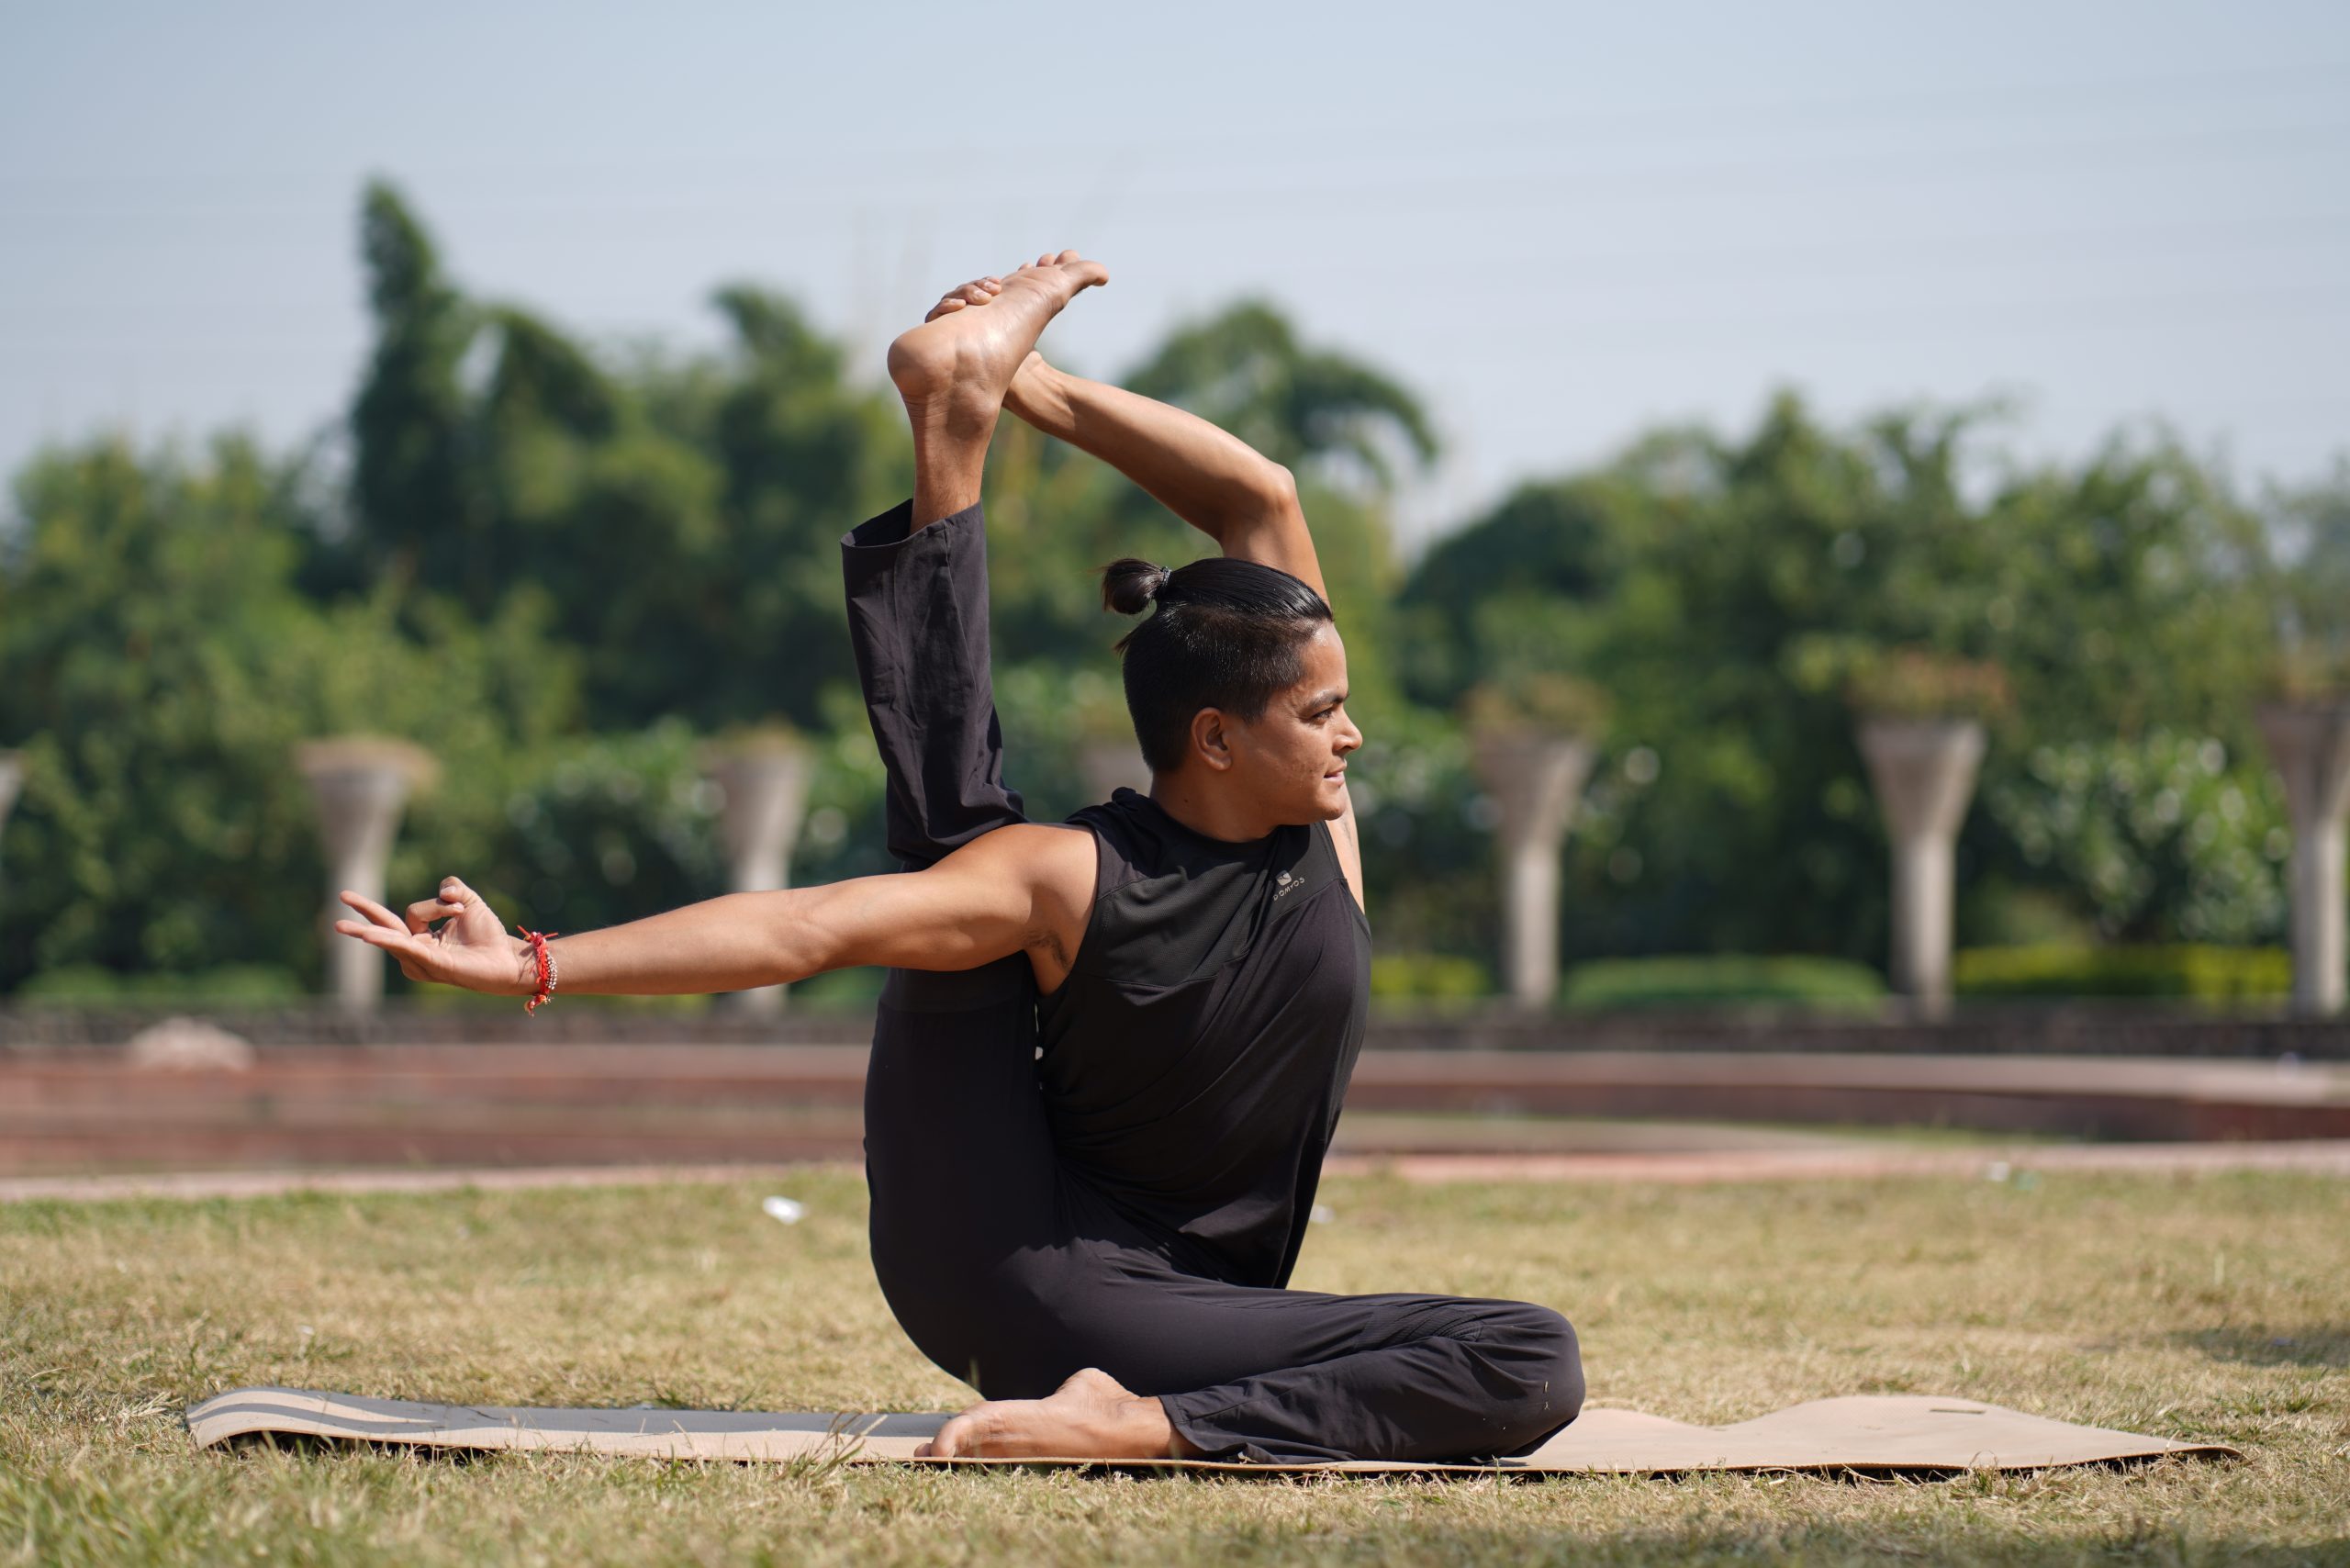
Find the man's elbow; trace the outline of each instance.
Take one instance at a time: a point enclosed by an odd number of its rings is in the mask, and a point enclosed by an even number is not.
[[[1262,465],[1255,486],[1258,504],[1270,519],[1303,515],[1297,482],[1293,472],[1283,465],[1268,460]]]
[[[1256,465],[1226,498],[1226,508],[1219,525],[1209,530],[1228,547],[1237,541],[1274,537],[1302,524],[1303,510],[1295,476],[1288,467],[1266,459]]]

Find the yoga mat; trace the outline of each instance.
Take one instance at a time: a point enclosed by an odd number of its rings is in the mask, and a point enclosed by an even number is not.
[[[1946,1472],[2035,1469],[2174,1454],[2237,1457],[2235,1450],[2080,1426],[1953,1397],[1874,1395],[1819,1399],[1720,1428],[1690,1425],[1631,1410],[1592,1408],[1530,1456],[1484,1465],[1374,1462],[1280,1465],[1180,1461],[1118,1462],[1120,1467],[1270,1473],[1284,1472],[1671,1474],[1703,1471]],[[966,1464],[1088,1464],[1087,1460],[914,1460],[913,1450],[948,1418],[945,1414],[851,1414],[692,1411],[654,1407],[568,1409],[438,1405],[273,1386],[224,1392],[188,1409],[187,1425],[200,1447],[255,1434],[408,1445],[443,1450],[587,1452],[646,1458],[768,1462],[822,1460]]]

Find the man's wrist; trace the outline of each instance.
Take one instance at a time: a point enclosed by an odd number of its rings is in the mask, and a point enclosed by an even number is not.
[[[528,997],[538,993],[540,980],[540,964],[534,946],[529,941],[518,938],[514,940],[516,969],[516,985],[512,994]]]
[[[1050,414],[1056,403],[1065,402],[1059,392],[1058,379],[1059,373],[1047,362],[1032,366],[1024,366],[1014,376],[1006,393],[1005,407],[1016,417],[1031,421]]]

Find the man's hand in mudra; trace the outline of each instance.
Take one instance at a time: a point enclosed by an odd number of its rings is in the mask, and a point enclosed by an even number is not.
[[[336,920],[334,931],[381,948],[396,957],[403,976],[493,994],[531,995],[537,990],[537,961],[530,945],[511,935],[480,896],[456,878],[444,879],[437,897],[408,905],[404,921],[386,907],[348,890],[340,894],[341,902],[366,918]]]

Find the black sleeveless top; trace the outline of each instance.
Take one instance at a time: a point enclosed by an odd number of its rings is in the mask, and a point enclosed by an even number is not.
[[[1094,833],[1099,856],[1095,902],[1068,980],[1039,1002],[1039,1081],[1063,1166],[1158,1237],[1177,1266],[1237,1284],[1285,1285],[1299,1251],[1320,1170],[1365,1031],[1371,950],[1369,925],[1343,877],[1327,825],[1281,827],[1266,838],[1234,845],[1187,829],[1149,799],[1124,789],[1068,820]]]

